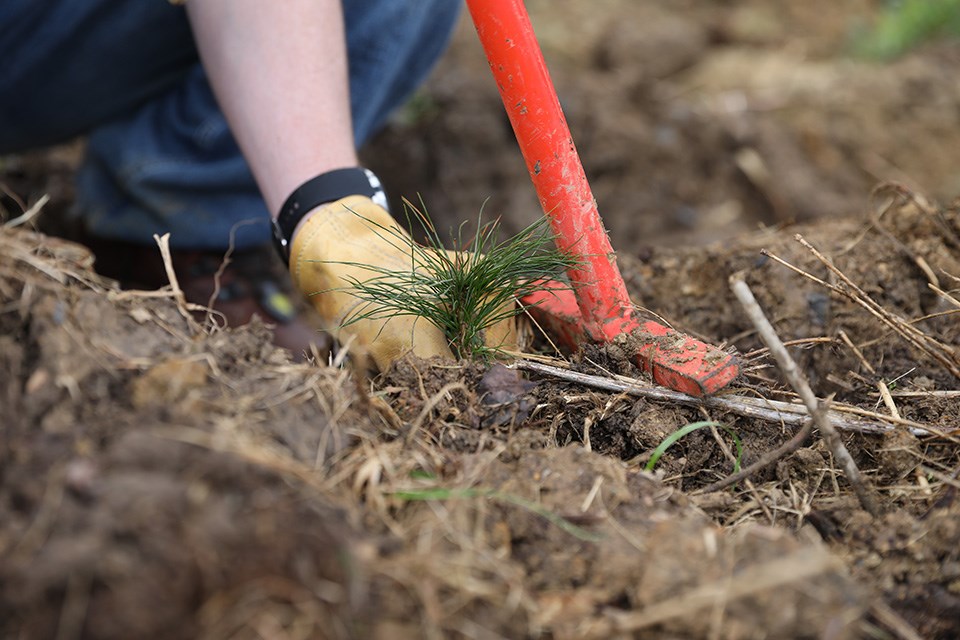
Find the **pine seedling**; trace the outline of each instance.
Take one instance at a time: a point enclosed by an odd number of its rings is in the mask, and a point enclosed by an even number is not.
[[[406,216],[410,225],[415,223],[423,229],[426,240],[422,245],[400,230],[377,226],[378,234],[409,255],[411,268],[402,272],[372,265],[357,265],[370,273],[370,278],[351,280],[349,292],[364,303],[343,321],[343,327],[367,319],[385,319],[404,315],[421,317],[443,330],[455,357],[489,360],[499,351],[497,345],[486,345],[484,334],[493,325],[524,312],[520,299],[542,287],[544,281],[562,279],[567,271],[580,263],[577,257],[557,250],[547,218],[541,218],[510,239],[500,240],[500,220],[483,223],[478,219],[478,230],[472,238],[464,242],[462,225],[452,239],[453,251],[447,251],[425,208],[420,209],[405,201]]]

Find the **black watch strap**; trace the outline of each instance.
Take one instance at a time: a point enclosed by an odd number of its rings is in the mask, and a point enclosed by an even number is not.
[[[277,217],[273,222],[273,235],[275,247],[286,265],[289,261],[290,240],[294,231],[304,215],[320,205],[338,200],[351,195],[360,195],[368,197],[387,210],[387,200],[379,178],[370,170],[359,167],[339,169],[324,173],[309,180],[296,189],[285,201]]]

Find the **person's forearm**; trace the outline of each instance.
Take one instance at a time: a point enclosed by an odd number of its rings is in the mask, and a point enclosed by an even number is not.
[[[271,214],[275,216],[286,197],[303,182],[325,171],[357,164],[350,113],[347,57],[340,0],[287,0],[281,3],[258,0],[191,0],[186,4],[204,67],[235,136],[255,176]]]

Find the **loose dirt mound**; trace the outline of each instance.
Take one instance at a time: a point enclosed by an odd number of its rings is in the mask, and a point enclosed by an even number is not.
[[[89,271],[89,256],[79,247],[30,233],[4,230],[0,272],[4,421],[0,453],[0,616],[5,637],[421,637],[425,635],[595,637],[854,637],[876,624],[896,629],[898,612],[928,637],[952,637],[959,617],[956,480],[959,449],[949,437],[914,437],[901,426],[886,436],[848,434],[847,445],[878,490],[884,515],[875,521],[861,510],[818,440],[731,490],[699,495],[695,491],[729,472],[722,442],[698,431],[666,454],[660,478],[641,471],[651,449],[679,426],[703,417],[698,410],[543,378],[527,384],[508,369],[407,360],[379,380],[366,381],[348,368],[291,364],[268,344],[264,327],[205,334],[178,309],[174,295],[116,291]],[[870,413],[877,409],[876,382],[902,375],[893,395],[902,419],[942,431],[960,427],[953,379],[938,363],[905,347],[865,311],[757,253],[758,245],[823,278],[822,266],[789,237],[770,235],[733,247],[656,254],[623,264],[633,288],[682,327],[715,339],[730,335],[743,352],[756,342],[724,290],[725,275],[743,269],[784,337],[813,339],[797,350],[818,388]],[[929,316],[916,326],[948,346],[960,341],[949,298],[927,293],[930,273],[946,281],[958,272],[960,215],[898,191],[873,220],[802,232],[886,308],[907,318]],[[745,465],[791,436],[778,424],[710,410],[745,443]],[[786,397],[762,353],[747,354],[748,374],[734,394]],[[593,351],[574,367],[596,371],[605,354]]]

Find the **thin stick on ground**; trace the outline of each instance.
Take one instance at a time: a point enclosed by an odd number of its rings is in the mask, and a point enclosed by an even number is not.
[[[882,400],[890,412],[892,416],[899,418],[900,414],[887,385],[884,381],[878,381],[877,386]]]
[[[27,207],[26,203],[4,182],[0,180],[0,193],[1,193],[11,199],[19,208],[21,212],[26,211]],[[0,208],[0,213],[7,214],[8,212],[4,209]]]
[[[957,367],[952,349],[918,329],[911,323],[891,312],[875,301],[844,273],[828,258],[799,234],[795,234],[795,239],[805,248],[847,287],[845,295],[873,313],[879,319],[905,338],[911,337],[917,340],[924,351],[946,365],[956,376],[960,377],[960,371]]]
[[[889,630],[895,633],[896,637],[902,640],[923,640],[921,635],[901,616],[890,607],[886,602],[879,601],[872,604],[870,608],[870,613],[877,621]]]
[[[190,310],[202,310],[203,308],[198,305],[194,305],[187,302],[186,297],[179,284],[173,265],[172,257],[169,243],[170,233],[161,235],[155,234],[152,236],[159,246],[166,274],[168,278],[177,306],[179,313],[184,317],[188,324],[195,333],[202,333],[202,328],[193,316]]]
[[[904,390],[890,391],[891,397],[920,398],[953,398],[960,397],[960,390],[926,390],[920,391]]]
[[[877,370],[866,360],[861,350],[854,344],[845,331],[841,329],[838,334],[841,339],[854,354],[860,362],[861,364],[870,374],[875,375]]]
[[[608,611],[607,616],[612,628],[597,629],[598,633],[588,637],[610,637],[617,633],[634,632],[678,617],[687,616],[714,606],[721,602],[731,602],[760,593],[790,586],[838,570],[840,561],[814,548],[800,550],[790,555],[744,569],[733,582],[725,579],[701,585],[662,602],[650,605],[640,611],[624,613],[620,611]]]
[[[8,228],[13,228],[25,224],[29,222],[40,213],[43,208],[50,199],[49,194],[44,194],[38,201],[21,215],[6,222],[4,226]]]
[[[235,249],[237,232],[242,228],[249,225],[259,223],[259,220],[252,219],[242,221],[235,224],[230,228],[228,247],[214,275],[214,288],[208,300],[207,305],[206,325],[210,330],[221,329],[226,326],[226,319],[223,313],[214,310],[214,306],[221,293],[221,285],[223,276],[231,262]],[[214,319],[219,316],[223,321],[223,325],[221,325]]]
[[[837,341],[833,338],[824,336],[825,337],[819,337],[798,339],[784,342],[785,346],[811,346],[815,344],[833,344]],[[767,347],[762,347],[743,354],[743,359],[747,360],[751,360],[767,353],[768,351]]]
[[[932,290],[939,296],[952,305],[960,310],[960,300],[959,300],[951,295],[949,293],[938,287],[928,283],[928,287]]]
[[[799,449],[808,440],[813,428],[813,421],[808,419],[804,424],[801,430],[785,443],[779,447],[760,456],[758,460],[747,467],[693,493],[697,494],[716,492],[738,483],[761,470],[770,466],[779,460]]]
[[[864,509],[875,517],[879,515],[879,508],[874,495],[867,486],[856,465],[827,414],[826,408],[817,398],[760,307],[747,284],[739,276],[732,276],[730,287],[758,332],[762,340],[770,349],[771,353],[788,382],[801,399],[811,417],[819,429],[835,458],[839,463]]]
[[[805,408],[796,404],[764,398],[758,398],[735,395],[723,395],[704,397],[696,397],[661,387],[642,380],[620,376],[604,377],[575,371],[527,359],[523,359],[506,366],[546,375],[596,389],[627,394],[636,397],[693,407],[704,407],[728,411],[737,415],[796,427],[802,425],[808,418]],[[913,435],[920,436],[936,435],[950,439],[949,434],[920,423],[875,413],[847,405],[836,404],[828,412],[833,423],[840,429],[862,433],[882,434],[898,427],[906,427]],[[850,417],[846,413],[864,417]]]
[[[839,279],[842,285],[831,284],[797,267],[765,250],[761,253],[798,274],[859,305],[915,348],[938,362],[954,376],[960,379],[960,367],[955,350],[933,338],[915,327],[909,322],[887,310],[871,298],[857,285],[827,258],[801,236],[797,234],[794,238],[803,246],[832,273]]]

